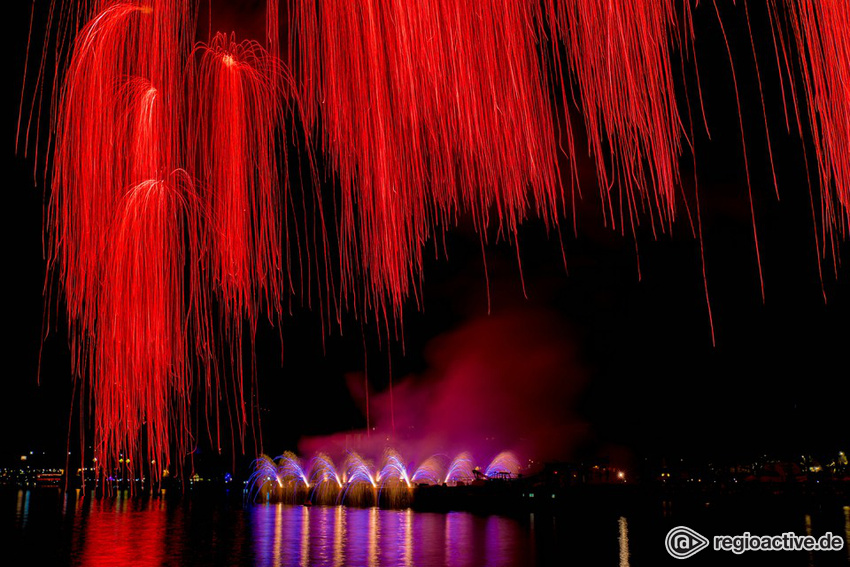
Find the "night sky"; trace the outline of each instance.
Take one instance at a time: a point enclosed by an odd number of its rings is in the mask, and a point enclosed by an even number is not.
[[[774,195],[757,83],[742,10],[730,6],[723,11],[738,76],[765,284],[765,302],[761,298],[735,99],[728,60],[713,10],[709,4],[696,11],[698,63],[711,141],[695,113],[696,178],[699,186],[708,284],[717,343],[712,345],[699,252],[684,209],[671,234],[653,235],[647,224],[633,237],[603,227],[592,165],[580,140],[577,148],[583,198],[578,207],[578,235],[573,235],[569,218],[562,227],[566,269],[558,238],[532,219],[520,230],[519,241],[527,299],[523,294],[514,246],[492,240],[485,250],[492,299],[488,316],[486,280],[479,239],[465,219],[447,233],[447,255],[431,253],[425,269],[422,310],[410,305],[403,319],[404,341],[387,340],[381,328],[345,315],[342,327],[324,337],[317,310],[296,307],[283,323],[283,366],[278,330],[261,323],[256,346],[264,449],[274,454],[296,447],[299,438],[362,429],[366,421],[349,386],[366,362],[374,400],[382,400],[391,373],[396,386],[415,374],[419,383],[434,382],[434,343],[471,323],[518,313],[517,337],[532,333],[541,313],[555,326],[571,353],[571,366],[564,379],[576,381],[563,398],[563,413],[582,425],[573,442],[563,444],[562,458],[610,454],[649,455],[690,455],[727,460],[765,453],[781,455],[828,454],[850,447],[848,354],[850,347],[850,258],[846,242],[839,247],[837,274],[830,256],[824,262],[820,281],[804,159],[800,137],[786,132],[778,81],[763,7],[751,6],[781,199]],[[27,5],[7,16],[7,103],[2,122],[6,204],[3,210],[6,306],[4,313],[4,386],[0,400],[1,456],[3,465],[32,450],[62,456],[67,443],[72,380],[62,309],[42,350],[40,385],[37,381],[44,303],[45,263],[42,258],[43,184],[33,186],[33,159],[15,155],[14,141],[29,14]],[[690,155],[682,158],[682,176],[693,206],[694,173]],[[534,411],[534,396],[514,412],[498,418],[508,423]],[[573,112],[575,133],[584,133],[577,113]],[[696,91],[689,75],[691,103],[696,109]],[[477,397],[457,401],[474,406]]]

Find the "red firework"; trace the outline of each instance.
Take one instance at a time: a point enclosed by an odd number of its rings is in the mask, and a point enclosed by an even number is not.
[[[243,439],[248,419],[243,398],[242,327],[243,318],[249,322],[252,341],[260,311],[264,308],[278,320],[281,306],[282,264],[282,242],[280,225],[282,194],[276,141],[281,124],[284,95],[280,87],[285,84],[277,58],[273,58],[256,42],[237,43],[223,34],[217,34],[209,45],[201,44],[196,47],[197,62],[191,67],[188,92],[193,94],[189,109],[188,143],[192,170],[201,187],[202,199],[208,208],[207,251],[204,272],[209,275],[209,285],[218,297],[222,311],[225,344],[229,345],[230,365],[235,372],[240,411],[239,430]]]
[[[189,384],[188,311],[184,304],[185,237],[197,244],[200,226],[185,219],[197,216],[198,204],[186,205],[185,182],[175,185],[170,172],[180,166],[180,81],[193,27],[187,3],[181,0],[156,0],[142,3],[96,2],[91,7],[93,15],[77,36],[58,99],[51,202],[48,223],[52,236],[49,260],[67,300],[74,373],[83,379],[79,387],[92,398],[96,458],[103,471],[110,471],[122,453],[135,464],[155,460],[157,472],[169,462],[169,447],[185,449]],[[200,282],[193,276],[190,281],[196,290]]]
[[[562,198],[552,111],[544,89],[548,80],[538,58],[532,5],[504,0],[415,2],[322,0],[297,2],[295,10],[296,68],[307,131],[320,130],[317,134],[341,188],[339,226],[344,296],[348,302],[398,314],[421,272],[423,244],[432,233],[453,223],[460,214],[471,214],[483,239],[494,215],[496,229],[513,236],[531,203],[546,221],[556,222]],[[365,297],[358,297],[357,273],[364,275]]]
[[[810,131],[814,146],[821,189],[819,217],[823,226],[819,241],[832,247],[831,252],[835,260],[836,238],[846,238],[850,229],[850,114],[850,36],[850,3],[829,0],[791,0],[781,3],[771,0],[770,4],[771,18],[777,42],[777,64],[788,71],[798,131],[803,132],[804,128],[798,108],[799,101],[793,78],[799,72],[808,113],[806,128]],[[796,47],[796,65],[792,57],[791,46]]]
[[[276,141],[276,135],[282,119],[281,77],[277,63],[255,42],[236,43],[219,33],[209,46],[201,45],[195,50],[201,55],[190,82],[190,92],[195,94],[197,106],[190,106],[189,149],[195,157],[191,160],[210,210],[210,240],[212,280],[227,314],[239,318],[246,316],[254,324],[262,301],[272,311],[279,311],[281,300],[281,241],[280,222],[281,198]]]
[[[113,215],[117,202],[125,188],[155,174],[149,164],[157,158],[149,152],[156,143],[150,136],[157,136],[148,129],[158,109],[155,93],[146,101],[140,100],[138,88],[145,79],[136,78],[122,84],[126,77],[138,77],[141,70],[134,46],[138,39],[127,45],[127,37],[135,38],[135,30],[149,26],[151,15],[137,6],[118,4],[103,11],[80,32],[62,91],[58,111],[54,161],[53,192],[50,209],[50,220],[53,231],[51,262],[56,262],[68,307],[68,315],[72,325],[81,325],[82,338],[93,328],[102,269],[100,258],[105,245],[105,233]],[[148,165],[141,179],[131,179]],[[137,129],[140,141],[125,134],[135,134]]]
[[[90,394],[94,402],[95,458],[109,472],[123,455],[138,462],[138,466],[128,465],[129,471],[142,470],[142,463],[160,463],[151,469],[158,481],[160,471],[169,465],[172,449],[184,456],[190,444],[189,405],[192,382],[191,326],[184,298],[186,265],[197,271],[199,243],[192,236],[199,234],[197,210],[190,184],[179,174],[170,179],[143,181],[129,190],[118,205],[114,219],[107,232],[109,246],[103,256],[103,284],[97,312],[97,326],[94,339]]]
[[[681,190],[679,162],[686,136],[676,101],[671,60],[678,48],[687,59],[694,35],[689,2],[677,13],[674,0],[546,0],[542,3],[507,0],[297,0],[291,7],[287,56],[295,87],[281,61],[279,1],[267,0],[265,48],[218,33],[208,44],[195,45],[197,0],[53,0],[48,17],[50,30],[59,40],[56,85],[46,96],[53,108],[51,194],[47,223],[49,265],[67,302],[73,369],[84,400],[91,399],[96,455],[105,473],[125,454],[132,463],[151,463],[156,478],[175,450],[185,456],[192,444],[190,399],[198,385],[218,423],[219,397],[235,396],[242,442],[253,410],[243,390],[243,325],[246,320],[252,342],[262,312],[276,323],[281,315],[284,285],[294,279],[281,255],[290,249],[286,231],[288,194],[284,118],[291,101],[314,147],[325,153],[338,196],[333,216],[324,213],[321,185],[316,186],[317,216],[309,265],[330,261],[325,218],[334,218],[340,256],[340,305],[362,313],[371,308],[387,321],[400,317],[402,307],[420,283],[424,243],[467,214],[484,243],[491,234],[515,240],[518,227],[531,211],[555,228],[566,213],[559,150],[571,161],[573,152],[567,93],[577,91],[599,180],[606,223],[623,231],[648,215],[653,229],[668,230],[676,217]],[[850,226],[850,16],[848,3],[823,0],[770,1],[778,64],[788,71],[799,131],[804,129],[797,102],[806,102],[821,184],[820,213],[822,243],[846,236]],[[37,101],[44,93],[47,41],[36,79]],[[38,129],[39,102],[33,103],[26,132]],[[326,273],[328,304],[337,284]],[[559,90],[561,109],[549,100]]]
[[[612,2],[587,2],[583,0],[547,0],[546,7],[549,29],[564,42],[570,70],[578,87],[579,98],[584,112],[590,149],[594,156],[606,221],[613,227],[636,226],[641,213],[657,212],[661,228],[669,227],[675,217],[677,194],[680,190],[679,159],[682,153],[683,124],[677,109],[671,60],[671,45],[681,46],[673,0],[616,0]],[[684,10],[686,30],[691,27],[689,10]]]

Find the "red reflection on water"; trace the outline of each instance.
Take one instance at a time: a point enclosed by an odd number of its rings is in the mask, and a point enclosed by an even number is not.
[[[338,506],[320,506],[262,505],[223,513],[219,508],[196,507],[192,501],[169,507],[164,499],[132,499],[123,494],[111,499],[85,499],[78,495],[68,495],[62,509],[67,514],[73,505],[72,564],[90,566],[226,565],[249,564],[261,566],[301,565],[341,566],[345,565],[376,566],[444,565],[448,567],[488,565],[523,565],[534,559],[534,545],[524,527],[515,520],[497,516],[482,517],[464,512],[435,513]],[[18,509],[26,508],[23,494],[19,499]]]
[[[87,516],[82,525],[83,546],[80,564],[97,567],[132,565],[142,567],[158,567],[166,563],[165,542],[167,527],[167,516],[164,502],[160,500],[145,502],[130,499],[122,494],[113,499],[92,499]]]

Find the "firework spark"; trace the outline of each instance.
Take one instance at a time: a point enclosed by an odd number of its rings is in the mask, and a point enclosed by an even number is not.
[[[850,76],[850,37],[847,32],[850,25],[850,7],[847,3],[824,0],[791,0],[781,3],[771,0],[769,6],[777,49],[776,65],[787,71],[798,131],[802,134],[808,128],[814,144],[820,184],[820,210],[812,212],[819,215],[822,231],[818,240],[824,247],[831,246],[831,254],[837,262],[835,247],[837,238],[846,238],[850,229],[850,156],[850,91],[847,87]],[[804,99],[808,113],[808,121],[804,126],[799,107],[801,103]],[[800,78],[803,96],[799,96],[794,79],[797,74]],[[792,47],[796,47],[796,65],[794,60]]]
[[[397,321],[409,297],[420,298],[424,244],[466,216],[484,245],[493,235],[516,242],[518,227],[533,213],[556,233],[569,208],[563,179],[577,180],[569,108],[573,91],[584,114],[589,148],[595,162],[606,224],[625,232],[648,216],[653,232],[668,231],[685,205],[678,162],[694,128],[678,110],[672,61],[689,58],[693,47],[692,6],[667,0],[578,1],[442,0],[427,2],[300,0],[285,9],[287,37],[282,37],[279,0],[267,1],[263,44],[211,31],[207,43],[196,43],[196,0],[52,0],[32,105],[20,108],[18,143],[47,151],[51,195],[46,219],[48,265],[67,307],[73,370],[79,388],[83,429],[86,400],[91,401],[97,457],[105,472],[119,459],[168,466],[172,450],[185,456],[193,443],[191,398],[203,395],[215,421],[215,445],[220,449],[220,398],[237,407],[232,423],[244,448],[256,412],[243,384],[243,325],[252,345],[261,315],[280,323],[285,295],[302,283],[301,249],[306,250],[309,275],[324,263],[322,306]],[[778,68],[786,70],[798,131],[811,131],[821,188],[819,201],[811,200],[820,256],[825,255],[850,229],[850,61],[850,10],[845,3],[822,0],[770,1],[769,8]],[[285,456],[283,476],[318,491],[374,490],[387,480],[408,486],[417,479],[464,481],[472,476],[471,459],[461,454],[443,472],[435,459],[410,475],[397,454],[386,454],[381,472],[350,454],[340,476],[326,457],[317,456],[306,473],[294,455]],[[303,127],[312,177],[314,221],[292,213],[285,143],[289,117]],[[42,102],[51,109],[50,139],[39,141]],[[324,154],[332,187],[321,178],[312,151]],[[297,270],[289,266],[289,228],[296,236]],[[490,466],[511,474],[516,467],[506,457]],[[702,243],[698,198],[692,226]],[[57,44],[53,74],[47,64],[51,42]],[[757,259],[760,264],[752,196],[749,192]],[[730,62],[732,47],[720,22]],[[337,252],[339,269],[328,269]]]
[[[675,217],[677,194],[680,190],[679,159],[682,153],[683,126],[676,104],[670,45],[681,46],[673,0],[619,0],[603,3],[574,0],[549,0],[546,4],[549,29],[564,43],[570,69],[575,80],[585,117],[589,145],[596,161],[596,168],[606,220],[613,227],[638,224],[640,213],[656,211],[661,228],[669,227]],[[685,27],[690,27],[690,12],[685,10]]]
[[[420,280],[423,245],[430,235],[454,222],[460,214],[470,214],[483,239],[491,225],[513,236],[531,205],[545,219],[555,225],[562,202],[552,110],[544,87],[549,81],[537,55],[531,4],[496,0],[481,2],[458,0],[433,3],[401,3],[381,0],[354,4],[332,0],[297,2],[295,20],[298,55],[294,62],[307,130],[316,133],[341,189],[339,227],[344,297],[356,306],[362,304],[399,315],[402,304]],[[364,287],[366,297],[356,295]],[[365,277],[360,287],[358,273]]]
[[[104,278],[98,308],[91,375],[90,394],[94,402],[95,455],[99,464],[109,470],[125,454],[127,462],[157,462],[168,467],[172,448],[185,455],[190,444],[189,405],[191,386],[191,353],[188,332],[187,307],[184,300],[184,267],[188,256],[197,254],[196,242],[187,251],[183,236],[196,234],[197,219],[189,185],[178,180],[149,180],[134,186],[118,205],[115,220],[107,234],[110,245],[103,258]],[[154,469],[155,479],[159,478],[159,469]]]

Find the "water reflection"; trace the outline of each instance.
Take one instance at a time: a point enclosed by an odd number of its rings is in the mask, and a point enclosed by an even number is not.
[[[413,565],[412,554],[413,547],[412,530],[412,519],[413,511],[409,509],[403,512],[403,525],[405,541],[402,550],[402,565],[409,566]]]
[[[18,490],[17,494],[16,515],[17,524],[21,529],[26,527],[29,514],[30,492],[29,490]]]
[[[443,564],[448,566],[524,564],[528,562],[529,543],[527,530],[515,520],[496,516],[479,517],[466,513],[431,514],[402,510],[383,510],[378,508],[312,507],[271,504],[249,508],[255,563],[259,565],[388,565],[406,566],[426,564]]]
[[[844,506],[843,509],[845,521],[845,548],[847,552],[848,558],[850,558],[850,506]]]
[[[114,499],[89,499],[84,525],[77,524],[84,532],[84,537],[78,538],[83,543],[79,555],[81,564],[99,567],[128,565],[151,566],[159,566],[165,564],[165,538],[167,530],[167,517],[165,503],[162,499],[146,501],[130,498],[126,492],[119,492]]]
[[[446,551],[445,562],[448,566],[449,562],[454,560],[456,565],[467,565],[472,564],[471,558],[472,544],[471,531],[472,517],[466,514],[452,512],[447,514],[445,522],[445,538],[446,542],[445,551]]]
[[[669,559],[660,542],[668,526],[659,522],[660,510],[648,515],[633,511],[626,516],[586,509],[554,516],[542,512],[517,517],[483,516],[462,512],[439,513],[371,508],[275,505],[243,506],[241,499],[199,495],[189,498],[131,498],[123,492],[101,500],[72,492],[16,491],[0,492],[6,503],[0,510],[0,525],[11,538],[7,558],[29,553],[50,565],[151,565],[210,566],[257,565],[386,566],[441,565],[454,566],[555,564],[560,565],[602,564],[626,567],[636,563],[651,565]],[[829,531],[850,537],[850,507],[805,513],[765,513],[747,525],[755,533],[778,533],[796,525],[796,532],[817,535]],[[827,567],[846,563],[847,551],[782,555],[783,565]],[[715,530],[729,529],[729,514],[718,516]],[[692,517],[680,518],[686,526]]]
[[[620,517],[618,521],[619,527],[619,563],[620,567],[629,567],[629,550],[628,527],[628,523],[626,517]]]
[[[283,531],[282,518],[282,508],[277,508],[276,510],[274,526],[274,543],[273,560],[275,564],[280,564],[282,561],[281,551],[282,547],[282,535]]]
[[[812,524],[812,520],[811,515],[805,513],[804,519],[805,531],[806,535],[811,536],[813,535]],[[806,551],[807,557],[808,558],[807,567],[814,567],[814,555],[812,551]]]
[[[342,565],[345,557],[342,546],[344,537],[346,531],[344,509],[342,506],[333,508],[335,517],[334,532],[334,564],[338,566]]]
[[[380,525],[378,519],[378,508],[370,508],[368,511],[369,515],[368,534],[368,566],[373,567],[378,564],[378,542],[380,535]]]

